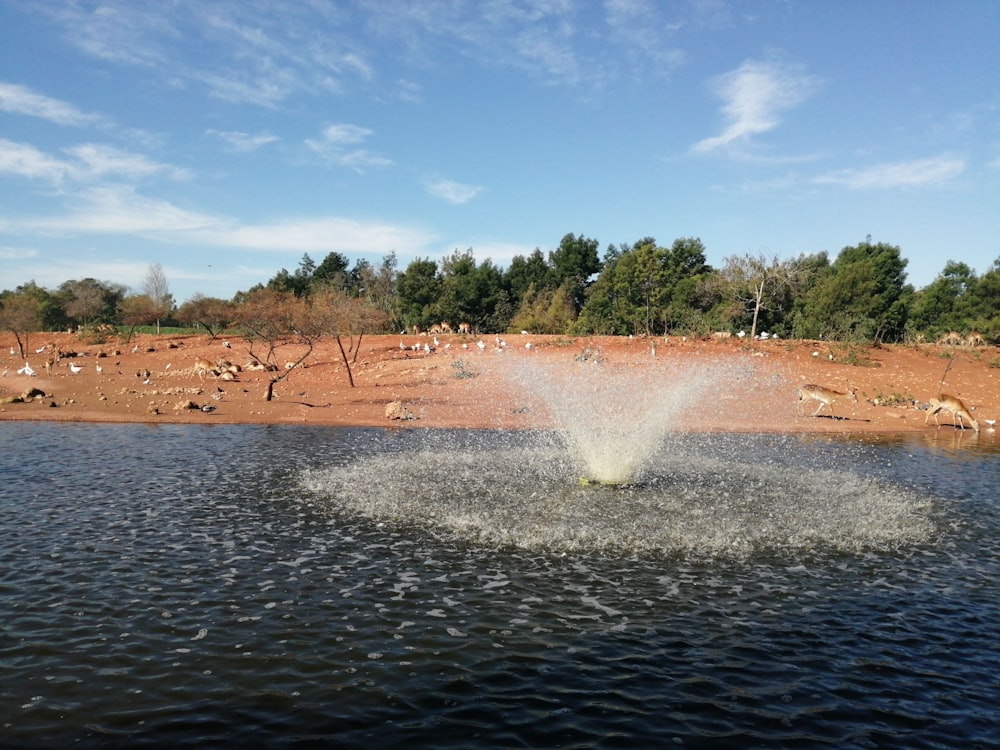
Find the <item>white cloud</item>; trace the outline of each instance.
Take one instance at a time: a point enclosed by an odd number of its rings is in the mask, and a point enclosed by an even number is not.
[[[377,221],[366,222],[342,217],[314,217],[316,218],[285,219],[270,223],[208,228],[195,233],[199,239],[210,244],[250,250],[312,252],[373,252],[380,253],[396,250],[403,252],[422,252],[434,237],[423,230]]]
[[[322,130],[323,143],[330,145],[335,145],[354,144],[362,142],[373,134],[372,130],[351,124],[343,123],[336,123],[327,126]]]
[[[227,144],[230,150],[241,153],[253,152],[265,145],[278,141],[278,137],[268,133],[250,134],[239,131],[221,131],[210,129],[205,134],[217,137]]]
[[[154,161],[143,155],[125,151],[103,144],[86,143],[64,149],[71,159],[57,158],[40,151],[30,144],[18,143],[0,138],[0,174],[7,173],[31,179],[42,179],[55,183],[70,179],[82,182],[98,180],[112,175],[136,179],[162,174],[175,179],[185,179],[190,176],[187,170]]]
[[[36,93],[25,87],[13,83],[0,82],[0,110],[8,112],[40,118],[61,125],[76,126],[99,124],[103,119],[96,115],[84,113],[71,104]]]
[[[67,148],[66,152],[77,158],[83,164],[76,169],[79,178],[84,179],[102,178],[109,175],[117,175],[135,179],[164,174],[174,179],[187,179],[191,176],[187,170],[154,161],[143,155],[125,151],[103,144],[89,143]]]
[[[23,228],[43,234],[64,234],[81,233],[150,235],[167,233],[167,235],[204,229],[218,224],[219,218],[186,210],[165,201],[144,197],[129,186],[99,186],[86,190],[77,195],[77,209],[61,216],[29,219],[20,222]]]
[[[964,172],[966,165],[964,160],[948,156],[941,156],[924,159],[881,164],[861,169],[846,169],[815,178],[814,183],[841,185],[850,189],[883,189],[933,186],[949,181]]]
[[[705,153],[734,145],[745,144],[755,136],[773,130],[781,123],[780,114],[804,101],[818,87],[818,79],[801,72],[798,68],[769,62],[748,61],[735,70],[716,78],[712,84],[715,92],[723,101],[722,113],[728,124],[720,135],[698,141],[693,147],[694,152]]]
[[[68,175],[71,170],[69,165],[65,161],[54,158],[40,151],[30,144],[18,143],[0,138],[0,174],[10,174],[31,179],[42,179],[52,182],[58,182]]]
[[[447,180],[440,180],[425,183],[425,187],[428,193],[449,203],[457,205],[461,205],[470,201],[481,193],[483,189],[478,186],[465,184]]]
[[[72,210],[59,216],[28,219],[10,223],[9,230],[33,232],[43,236],[82,234],[135,235],[169,243],[209,245],[233,249],[269,251],[328,252],[332,251],[382,253],[392,250],[420,254],[435,238],[425,230],[376,220],[364,221],[342,217],[289,218],[265,223],[243,223],[228,217],[191,211],[164,200],[146,197],[127,186],[101,186],[82,192]]]
[[[369,129],[346,123],[334,123],[323,129],[321,139],[307,139],[305,143],[309,149],[331,164],[349,168],[362,174],[367,168],[383,168],[392,166],[393,161],[389,158],[365,149],[348,147],[357,145],[368,139],[374,133]]]
[[[30,248],[11,246],[0,246],[0,260],[9,261],[31,259],[38,256],[37,250]]]

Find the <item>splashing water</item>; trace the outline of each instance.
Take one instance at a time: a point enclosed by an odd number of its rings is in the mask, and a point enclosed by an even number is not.
[[[677,363],[638,370],[604,364],[595,359],[561,364],[521,364],[512,373],[522,387],[543,401],[558,425],[569,453],[581,464],[582,482],[620,486],[638,480],[649,459],[660,447],[671,430],[677,427],[683,417],[694,417],[709,393],[724,391],[723,384],[744,383],[751,381],[752,369],[745,364],[719,362]]]
[[[379,522],[444,530],[476,543],[560,552],[615,551],[633,554],[744,556],[763,551],[806,553],[822,548],[846,552],[895,549],[929,540],[934,533],[931,502],[911,492],[843,469],[858,457],[806,449],[793,438],[742,433],[726,435],[695,432],[704,425],[704,407],[747,415],[756,387],[768,387],[767,375],[741,362],[677,362],[639,371],[586,361],[551,365],[504,363],[507,374],[516,379],[524,394],[544,404],[557,430],[506,432],[434,431],[393,439],[393,450],[304,476],[304,488],[332,499],[335,505]]]

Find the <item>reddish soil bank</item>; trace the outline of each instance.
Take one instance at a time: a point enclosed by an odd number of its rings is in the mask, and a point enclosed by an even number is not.
[[[631,412],[607,417],[629,419],[678,392],[676,382],[695,380],[705,386],[695,395],[683,395],[672,416],[678,429],[786,432],[886,432],[923,431],[952,439],[975,439],[973,432],[955,430],[950,413],[940,415],[941,427],[925,426],[927,400],[942,392],[960,397],[981,425],[980,441],[994,439],[989,421],[1000,417],[1000,349],[923,346],[856,347],[812,341],[601,337],[507,335],[501,350],[495,336],[482,337],[442,336],[434,352],[423,351],[424,344],[434,347],[433,338],[397,335],[364,337],[358,352],[349,351],[355,384],[352,388],[335,340],[324,341],[275,388],[272,401],[264,400],[270,374],[247,370],[249,344],[241,339],[211,340],[205,336],[139,336],[126,343],[88,344],[71,334],[32,334],[28,361],[36,376],[18,375],[25,360],[9,351],[17,344],[10,333],[0,336],[0,401],[36,388],[46,394],[23,403],[0,403],[0,420],[177,423],[246,423],[461,428],[509,428],[550,427],[554,423],[546,403],[523,383],[554,377],[562,388],[574,389],[573,368],[599,368],[607,390],[630,393]],[[857,402],[843,398],[812,416],[819,403],[798,404],[798,387],[809,382],[842,392],[856,388]],[[244,367],[231,382],[195,373],[194,364],[200,357],[214,363],[223,358]],[[46,369],[44,346],[74,353]],[[304,350],[291,344],[279,349],[280,364],[297,359]],[[388,419],[385,408],[397,400],[406,419]],[[525,380],[509,377],[516,370]]]

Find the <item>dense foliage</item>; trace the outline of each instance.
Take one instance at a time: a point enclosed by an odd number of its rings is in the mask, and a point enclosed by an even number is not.
[[[197,295],[176,307],[161,268],[154,265],[141,293],[131,293],[123,286],[93,279],[69,280],[52,292],[31,282],[0,293],[0,326],[22,338],[30,331],[157,324],[197,326],[214,336],[225,330],[243,330],[259,335],[249,321],[261,320],[261,299],[280,300],[281,309],[309,310],[315,335],[458,328],[461,323],[478,333],[517,331],[552,334],[696,335],[719,331],[870,342],[982,340],[1000,344],[1000,258],[980,276],[963,262],[949,260],[933,283],[918,291],[906,282],[906,262],[898,246],[868,241],[843,248],[832,261],[825,252],[786,260],[751,255],[727,257],[720,269],[709,266],[704,245],[698,238],[678,238],[668,248],[647,236],[631,244],[609,245],[601,258],[597,240],[567,233],[554,250],[515,257],[505,270],[489,260],[477,261],[472,250],[458,251],[438,261],[419,257],[401,271],[392,252],[377,267],[361,259],[353,265],[341,253],[330,253],[318,265],[306,254],[293,272],[282,268],[271,280],[224,300]],[[304,336],[302,318],[287,318],[287,329]],[[318,315],[329,308],[336,315]]]

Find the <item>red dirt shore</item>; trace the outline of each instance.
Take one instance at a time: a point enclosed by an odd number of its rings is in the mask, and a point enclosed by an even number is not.
[[[1000,418],[1000,349],[993,347],[890,346],[867,348],[812,341],[664,338],[582,337],[507,335],[501,350],[495,336],[477,337],[443,335],[435,351],[425,352],[422,345],[434,346],[432,338],[394,335],[364,337],[358,352],[350,351],[355,388],[351,386],[335,340],[324,341],[275,388],[273,401],[264,400],[269,373],[243,369],[232,382],[198,375],[193,368],[196,359],[227,360],[244,367],[250,359],[246,340],[212,340],[206,336],[139,336],[126,343],[88,344],[73,334],[32,334],[28,362],[37,374],[31,377],[16,373],[24,364],[11,333],[0,337],[0,402],[34,388],[46,394],[21,403],[0,403],[0,421],[25,420],[93,422],[308,424],[318,425],[520,429],[554,426],[547,404],[523,383],[533,379],[556,378],[562,388],[574,388],[573,368],[600,368],[608,392],[633,392],[633,406],[639,411],[668,396],[675,381],[692,375],[705,381],[699,395],[683,398],[673,418],[678,429],[761,432],[926,432],[949,439],[992,441],[996,437],[987,420]],[[940,415],[941,428],[924,424],[927,400],[942,392],[959,397],[981,424],[980,434],[954,429],[951,414]],[[798,407],[798,387],[809,382],[839,391],[857,388],[857,403],[843,398],[813,417],[818,401]],[[306,350],[290,344],[278,350],[280,364],[297,359]],[[412,419],[392,420],[385,415],[387,405],[398,400]],[[46,369],[45,360],[55,347],[67,355]],[[526,377],[522,382],[508,375],[514,370]],[[611,413],[608,419],[634,417]]]

